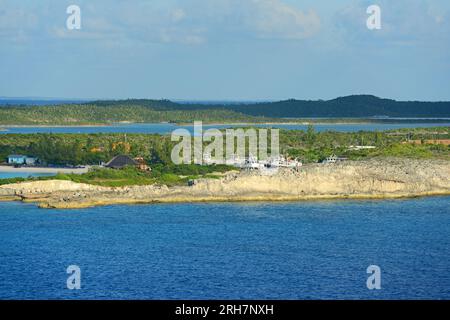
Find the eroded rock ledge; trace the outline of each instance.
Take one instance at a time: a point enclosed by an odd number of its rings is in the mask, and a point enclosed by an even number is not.
[[[450,195],[450,161],[440,160],[378,159],[364,161],[350,161],[334,164],[316,164],[304,166],[299,172],[285,169],[273,175],[266,175],[256,172],[230,173],[220,179],[201,180],[192,187],[184,186],[169,188],[165,186],[134,186],[119,188],[108,188],[57,180],[30,182],[0,186],[0,200],[19,200],[38,203],[41,208],[82,208],[102,205],[165,202],[245,201],[288,201],[318,199],[349,198],[359,198],[366,199],[411,197],[433,195]]]

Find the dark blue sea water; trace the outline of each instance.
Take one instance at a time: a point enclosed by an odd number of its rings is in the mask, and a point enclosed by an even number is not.
[[[9,127],[4,130],[0,130],[0,134],[17,133],[27,134],[34,133],[134,133],[157,134],[169,134],[176,129],[184,128],[193,133],[193,125],[181,126],[168,123],[150,123],[148,124],[120,124],[105,126],[81,126],[61,127]],[[359,124],[318,124],[313,126],[318,132],[325,131],[352,132],[363,131],[379,131],[404,128],[441,127],[450,127],[450,122],[441,123],[425,123],[381,123]],[[275,124],[263,125],[251,125],[254,127],[270,127],[291,130],[306,130],[308,125],[294,124]],[[211,128],[215,128],[219,129],[237,127],[243,127],[246,125],[203,125],[204,130]]]
[[[340,201],[285,203],[247,203],[167,204],[132,206],[114,206],[70,211],[37,209],[33,204],[11,203],[0,203],[0,299],[13,299],[221,299],[360,299],[450,299],[450,197],[384,201]],[[81,290],[66,290],[66,267],[75,264],[81,268]],[[373,263],[381,268],[381,290],[368,291],[366,268]]]

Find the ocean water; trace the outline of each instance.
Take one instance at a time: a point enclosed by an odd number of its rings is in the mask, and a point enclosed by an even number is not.
[[[329,201],[282,203],[241,203],[165,204],[130,206],[111,206],[78,210],[39,210],[35,205],[18,203],[0,203],[0,299],[361,299],[450,299],[450,196],[416,199],[380,201]],[[366,270],[369,265],[378,265],[381,269],[381,290],[368,290],[366,286],[367,275]],[[81,290],[68,290],[66,286],[68,265],[78,265],[81,270]]]
[[[179,126],[168,123],[150,123],[148,124],[121,124],[105,126],[91,126],[57,127],[10,127],[5,130],[0,130],[0,134],[17,133],[23,134],[40,133],[134,133],[157,134],[169,134],[176,129],[183,128],[193,132],[193,125]],[[323,124],[313,125],[318,132],[325,131],[352,132],[363,131],[379,131],[404,128],[439,127],[450,127],[450,122],[442,123],[427,123],[382,123],[360,124]],[[263,124],[259,125],[252,125],[255,127],[270,127],[291,130],[306,130],[308,126],[297,124],[276,124],[266,125]],[[243,127],[246,125],[203,125],[204,130],[211,128],[215,128],[220,129],[238,127]]]

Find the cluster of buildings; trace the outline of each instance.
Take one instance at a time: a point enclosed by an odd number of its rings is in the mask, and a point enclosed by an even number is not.
[[[22,165],[35,166],[38,161],[39,160],[35,157],[29,157],[31,156],[13,154],[8,156],[7,163],[11,165]]]
[[[295,159],[286,158],[282,156],[271,157],[265,160],[257,160],[259,159],[251,154],[247,157],[242,158],[236,155],[230,159],[225,160],[225,164],[236,167],[237,168],[251,170],[259,170],[275,168],[288,168],[297,169],[302,166],[302,163]],[[205,155],[203,161],[204,164],[209,165],[215,164],[210,155]]]
[[[261,170],[268,169],[289,168],[298,170],[302,166],[302,162],[295,159],[287,158],[281,155],[275,157],[271,157],[265,160],[258,160],[258,158],[250,154],[249,157],[242,158],[236,155],[230,159],[226,160],[225,164],[241,169],[248,170]],[[143,171],[151,171],[151,168],[147,164],[143,157],[132,158],[126,155],[118,155],[102,166],[108,168],[117,169],[121,169],[129,166],[133,166]],[[35,157],[23,155],[17,155],[13,154],[8,156],[7,162],[9,165],[20,166],[33,166],[38,164],[38,159]],[[335,162],[347,160],[346,158],[337,157],[336,155],[332,155],[323,161],[323,163],[335,163]],[[210,155],[205,155],[203,162],[206,165],[211,165],[218,163],[212,159]]]
[[[108,168],[121,169],[127,166],[134,166],[139,169],[143,171],[151,171],[151,169],[142,157],[132,158],[128,156],[124,155],[120,155],[115,157],[108,162],[104,166]],[[29,156],[16,154],[8,155],[7,162],[9,165],[18,166],[34,166],[38,164],[38,158]]]

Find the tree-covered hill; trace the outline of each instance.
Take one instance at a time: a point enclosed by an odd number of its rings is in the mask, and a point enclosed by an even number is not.
[[[159,106],[151,107],[150,103],[136,104],[122,103],[118,102],[109,104],[102,102],[100,103],[59,105],[53,106],[10,106],[0,107],[0,125],[73,125],[96,124],[107,124],[121,122],[148,123],[167,122],[172,122],[176,123],[185,122],[190,122],[195,120],[207,122],[235,122],[251,120],[257,122],[256,118],[233,111],[219,108],[211,110],[209,109],[200,110],[179,108],[175,109],[166,109]]]
[[[354,95],[352,96],[342,97],[331,100],[298,100],[292,99],[283,101],[246,104],[223,105],[217,106],[226,110],[230,110],[253,116],[260,116],[276,118],[332,117],[381,117],[385,116],[390,117],[450,117],[450,102],[429,102],[407,101],[397,101],[389,99],[384,99],[369,95]],[[198,105],[184,105],[183,107],[187,109],[204,109],[212,106]]]
[[[69,104],[45,106],[17,106],[11,105],[0,107],[0,125],[65,125],[88,124],[105,124],[117,122],[191,122],[195,120],[207,122],[253,122],[272,121],[282,118],[305,118],[318,117],[341,118],[403,117],[450,118],[450,102],[434,102],[400,101],[384,99],[369,95],[355,95],[328,100],[289,100],[274,102],[222,104],[178,103],[167,100],[134,99],[124,100],[95,101],[82,104]]]

